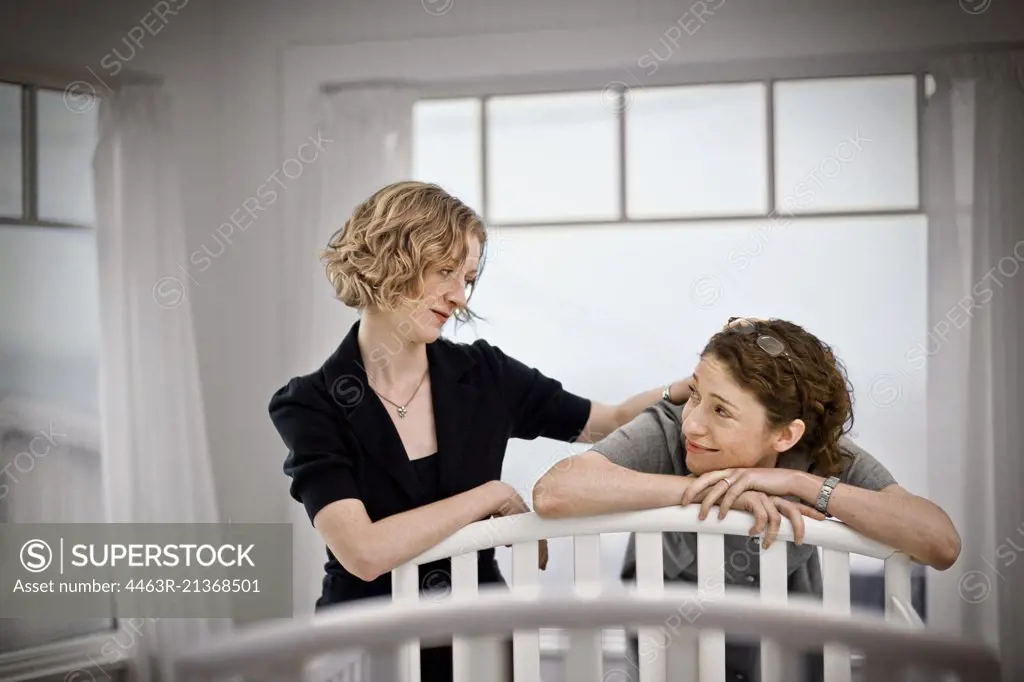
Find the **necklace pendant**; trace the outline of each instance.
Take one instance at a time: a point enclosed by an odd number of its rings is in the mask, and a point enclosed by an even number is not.
[[[407,411],[406,407],[402,406],[398,406],[397,409],[399,418],[405,418]]]

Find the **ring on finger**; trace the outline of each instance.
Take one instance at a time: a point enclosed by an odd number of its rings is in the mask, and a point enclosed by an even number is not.
[[[732,484],[731,480],[727,477],[726,477],[722,480],[728,485],[726,486],[731,486]]]

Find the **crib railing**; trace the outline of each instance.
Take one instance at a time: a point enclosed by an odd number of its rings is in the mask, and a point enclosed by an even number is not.
[[[734,510],[724,519],[697,520],[697,507],[689,506],[571,519],[543,519],[531,513],[473,523],[393,572],[393,601],[359,602],[323,612],[308,619],[258,625],[182,655],[176,665],[189,681],[246,671],[246,680],[314,679],[348,682],[365,679],[324,672],[337,664],[339,654],[369,647],[393,651],[396,668],[380,679],[419,682],[419,645],[435,646],[452,637],[455,681],[503,680],[501,642],[512,633],[514,682],[540,682],[540,628],[563,628],[569,632],[565,680],[621,680],[604,670],[601,639],[603,628],[637,626],[641,642],[655,645],[639,661],[640,682],[675,680],[725,680],[725,633],[761,639],[763,681],[792,680],[794,650],[824,650],[826,681],[851,680],[851,650],[864,653],[870,680],[897,679],[898,664],[913,664],[936,670],[970,673],[964,680],[997,680],[998,663],[990,649],[926,630],[911,605],[909,557],[861,536],[839,522],[806,520],[805,543],[823,548],[823,601],[787,595],[787,543],[793,540],[791,524],[784,520],[777,542],[760,556],[760,591],[724,592],[724,535],[746,536],[754,517]],[[637,584],[630,590],[603,591],[601,580],[600,535],[636,531]],[[885,560],[885,617],[850,612],[850,554]],[[661,534],[672,530],[698,533],[698,584],[664,584]],[[540,589],[538,539],[572,537],[575,566],[573,591],[556,593]],[[478,585],[477,552],[506,545],[512,546],[511,590],[496,592]],[[451,556],[450,594],[421,596],[418,566]]]
[[[405,663],[399,664],[404,641],[421,639],[433,645],[451,637],[489,638],[551,626],[577,632],[629,623],[651,626],[663,625],[695,599],[698,590],[693,585],[667,585],[660,594],[620,593],[588,596],[572,593],[544,593],[540,599],[525,599],[489,586],[472,599],[451,599],[440,602],[364,602],[333,609],[305,621],[293,620],[252,625],[221,639],[191,648],[175,660],[176,679],[194,682],[221,680],[253,682],[325,682],[393,682],[402,678]],[[906,681],[910,672],[914,679],[949,680],[943,673],[953,673],[960,682],[999,682],[999,662],[990,648],[939,633],[887,621],[875,615],[859,613],[847,615],[824,611],[805,597],[796,597],[787,605],[769,604],[755,596],[730,593],[707,603],[700,617],[684,627],[701,633],[722,632],[748,637],[769,636],[778,644],[786,680],[800,680],[794,654],[834,642],[864,652],[867,666],[864,679],[874,682]],[[475,651],[465,659],[462,673],[477,682],[503,680],[489,656]],[[566,677],[567,682],[619,682],[613,671],[597,678]]]
[[[487,548],[512,545],[511,592],[519,600],[535,600],[539,597],[538,539],[572,537],[574,558],[574,594],[592,599],[601,593],[600,534],[636,531],[636,594],[653,598],[664,592],[662,533],[673,531],[698,533],[698,584],[692,601],[668,623],[640,628],[637,636],[649,653],[674,649],[673,679],[725,682],[725,635],[721,630],[683,628],[683,621],[694,621],[713,602],[723,597],[725,586],[724,535],[746,536],[754,517],[735,510],[720,520],[713,514],[703,521],[697,518],[698,506],[674,507],[572,519],[543,519],[533,513],[482,521],[468,526],[420,556],[393,571],[393,600],[406,605],[421,600],[418,565],[451,556],[451,600],[472,600],[478,592],[477,553]],[[918,628],[922,623],[911,605],[910,557],[860,535],[839,522],[806,519],[804,543],[822,547],[823,598],[819,606],[827,614],[850,615],[850,554],[858,554],[884,560],[885,619]],[[760,600],[766,604],[784,606],[788,599],[787,545],[793,540],[791,523],[784,519],[777,542],[760,554]],[[601,629],[571,631],[566,659],[568,680],[598,680],[602,678]],[[540,682],[540,630],[522,629],[513,632],[513,665],[515,682]],[[851,649],[838,643],[826,643],[823,650],[826,682],[851,682]],[[484,641],[460,636],[452,640],[456,682],[469,682],[469,653],[487,645]],[[761,644],[761,669],[763,682],[782,682],[782,658],[778,643],[766,637]],[[666,682],[668,655],[639,656],[639,682]],[[403,682],[420,682],[419,641],[408,641],[402,650]],[[680,670],[679,664],[692,666],[691,670]]]

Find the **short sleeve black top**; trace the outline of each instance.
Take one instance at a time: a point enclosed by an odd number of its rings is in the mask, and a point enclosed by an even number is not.
[[[540,437],[569,441],[579,436],[589,418],[590,401],[565,390],[558,381],[509,356],[483,339],[466,345],[442,338],[426,346],[438,444],[437,453],[421,462],[410,461],[385,406],[368,385],[357,340],[358,320],[332,355],[318,371],[292,379],[271,397],[269,414],[288,451],[282,469],[291,479],[289,494],[303,504],[310,519],[332,501],[351,498],[362,500],[372,522],[466,491],[500,477],[508,439],[514,438],[530,440]],[[317,606],[392,593],[390,573],[368,583],[345,571],[328,548],[323,590]],[[503,583],[492,549],[480,552],[480,583]],[[421,586],[427,573],[445,570],[448,561],[421,567]]]

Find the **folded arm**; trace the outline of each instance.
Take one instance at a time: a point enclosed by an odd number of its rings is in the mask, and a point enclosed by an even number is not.
[[[678,504],[692,479],[672,474],[648,473],[637,471],[615,464],[602,454],[593,450],[563,459],[542,476],[533,489],[533,508],[539,516],[551,518],[585,516],[663,507]]]
[[[418,556],[467,525],[495,514],[509,501],[509,486],[497,481],[492,481],[449,498],[387,517],[374,522],[369,517],[363,502],[358,499],[346,499],[332,502],[319,511],[313,519],[313,524],[331,551],[345,569],[362,580],[369,582]]]
[[[863,535],[908,554],[917,562],[941,570],[946,570],[956,562],[961,548],[961,539],[954,525],[945,512],[931,501],[911,493],[897,484],[876,491],[841,483],[836,486],[828,503],[828,513]],[[797,478],[794,493],[813,505],[825,479],[801,472]]]
[[[961,545],[960,537],[951,521],[942,509],[927,499],[912,494],[894,482],[878,490],[838,482],[828,502],[828,513],[862,535],[906,553],[919,563],[944,571],[953,565],[959,556]],[[720,516],[725,516],[738,496],[751,489],[777,496],[796,496],[813,507],[825,481],[823,477],[793,469],[748,468],[719,470],[703,475],[688,489],[683,503],[702,497],[704,510],[718,503]]]

